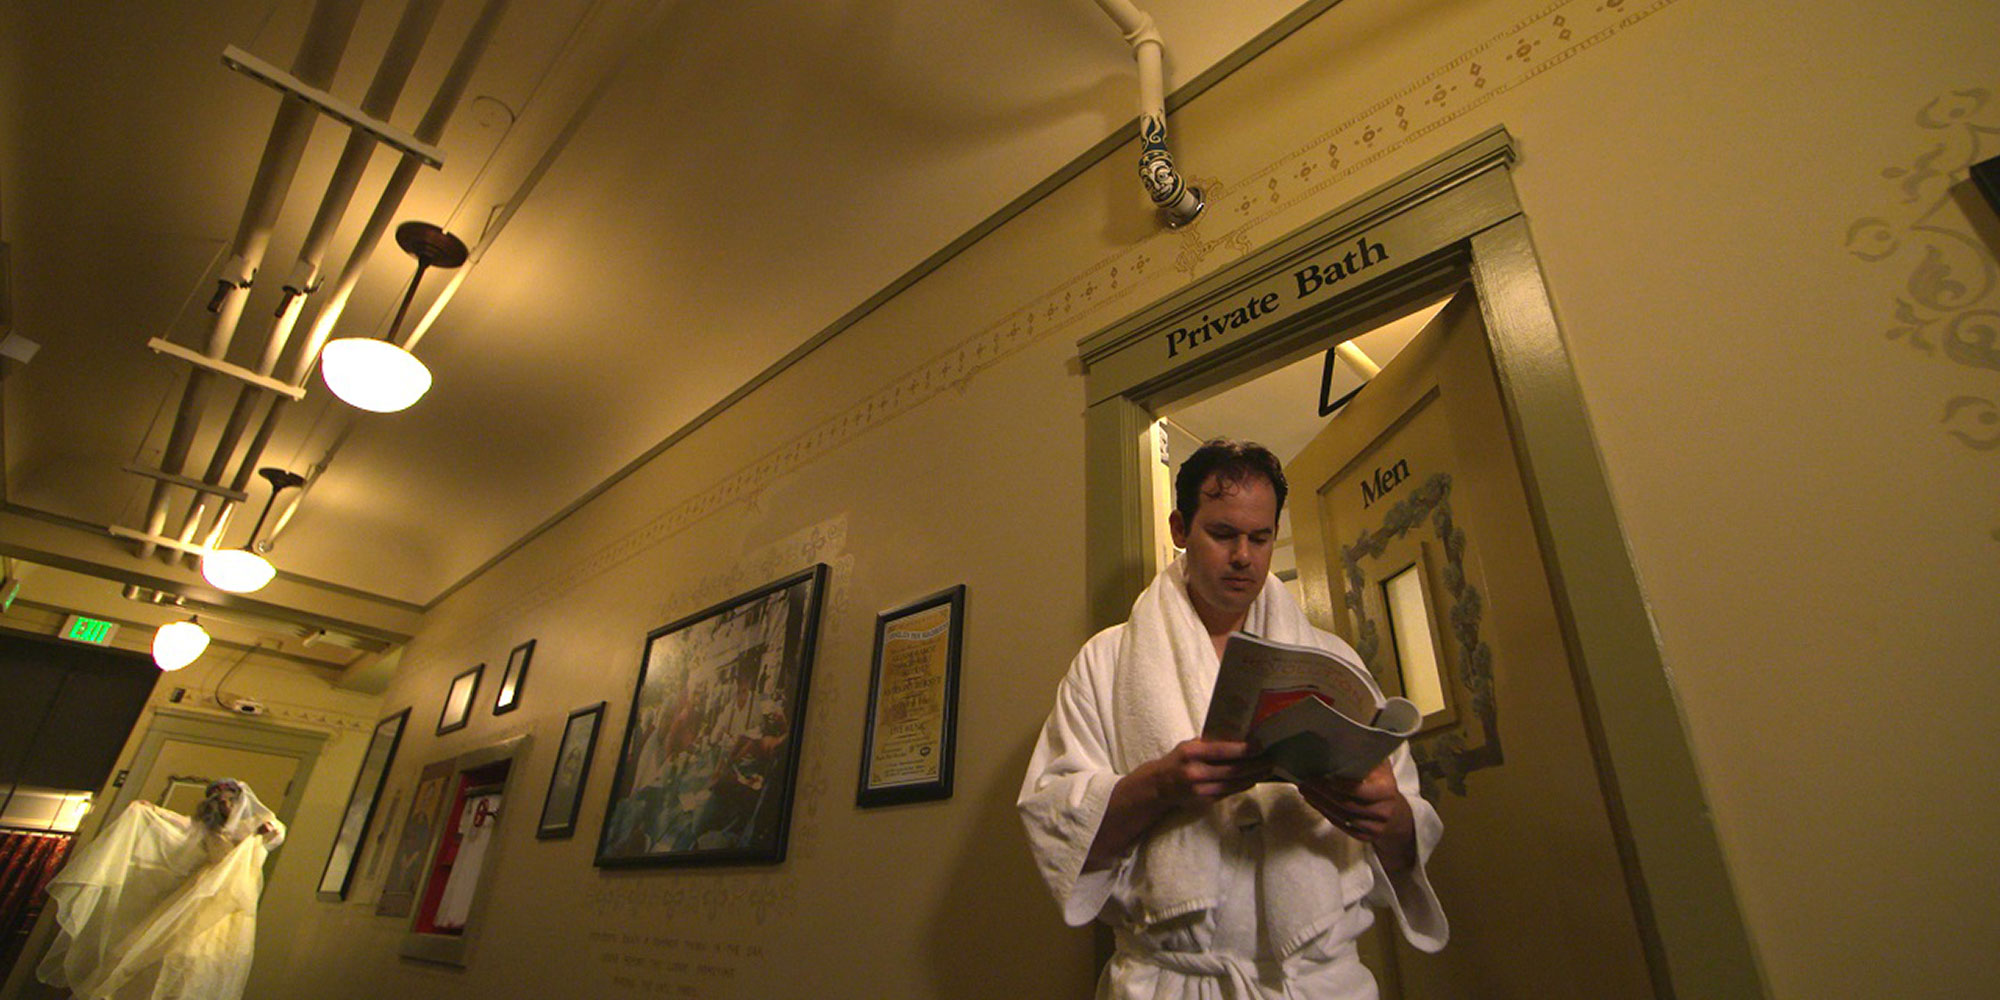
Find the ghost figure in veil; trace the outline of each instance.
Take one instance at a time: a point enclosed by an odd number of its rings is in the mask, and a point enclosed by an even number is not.
[[[247,785],[232,778],[210,782],[193,819],[143,801],[133,803],[51,881],[46,892],[55,907],[60,932],[36,973],[45,983],[70,990],[80,1000],[235,1000],[241,996],[250,968],[255,936],[255,917],[267,853],[284,839],[284,826]]]

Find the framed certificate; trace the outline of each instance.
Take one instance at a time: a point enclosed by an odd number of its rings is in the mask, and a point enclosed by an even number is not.
[[[898,609],[878,614],[866,724],[856,801],[861,808],[951,797],[957,696],[966,588],[960,584]]]

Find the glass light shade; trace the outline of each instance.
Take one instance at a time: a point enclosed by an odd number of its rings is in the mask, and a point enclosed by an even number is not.
[[[433,381],[427,367],[406,350],[385,341],[368,338],[340,338],[325,343],[320,358],[321,374],[329,389],[342,400],[360,409],[384,413],[404,410],[423,396]]]
[[[219,589],[235,593],[248,593],[260,590],[275,577],[275,569],[269,561],[257,554],[244,549],[213,550],[203,558],[201,569],[204,578]]]
[[[172,623],[159,627],[152,644],[152,654],[157,665],[164,671],[171,671],[183,668],[199,657],[209,644],[211,638],[204,628],[192,620]]]

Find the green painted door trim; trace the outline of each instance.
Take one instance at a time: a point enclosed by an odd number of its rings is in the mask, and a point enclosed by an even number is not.
[[[1515,160],[1511,138],[1497,128],[1183,290],[1078,342],[1086,377],[1086,565],[1088,596],[1094,627],[1121,622],[1151,574],[1144,441],[1154,405],[1287,364],[1469,281],[1477,290],[1554,591],[1657,995],[1692,999],[1765,997],[1767,991],[1713,826],[1678,702],[1656,643],[1572,370],[1507,170]],[[1365,236],[1393,256],[1380,267],[1354,273],[1333,294],[1306,296],[1297,277],[1306,264],[1333,260]],[[1198,344],[1170,338],[1225,309],[1270,293],[1285,296],[1277,311]]]

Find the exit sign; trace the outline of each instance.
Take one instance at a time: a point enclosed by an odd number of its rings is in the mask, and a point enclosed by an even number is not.
[[[58,637],[70,640],[100,645],[109,645],[119,626],[112,622],[71,614],[66,619]]]

